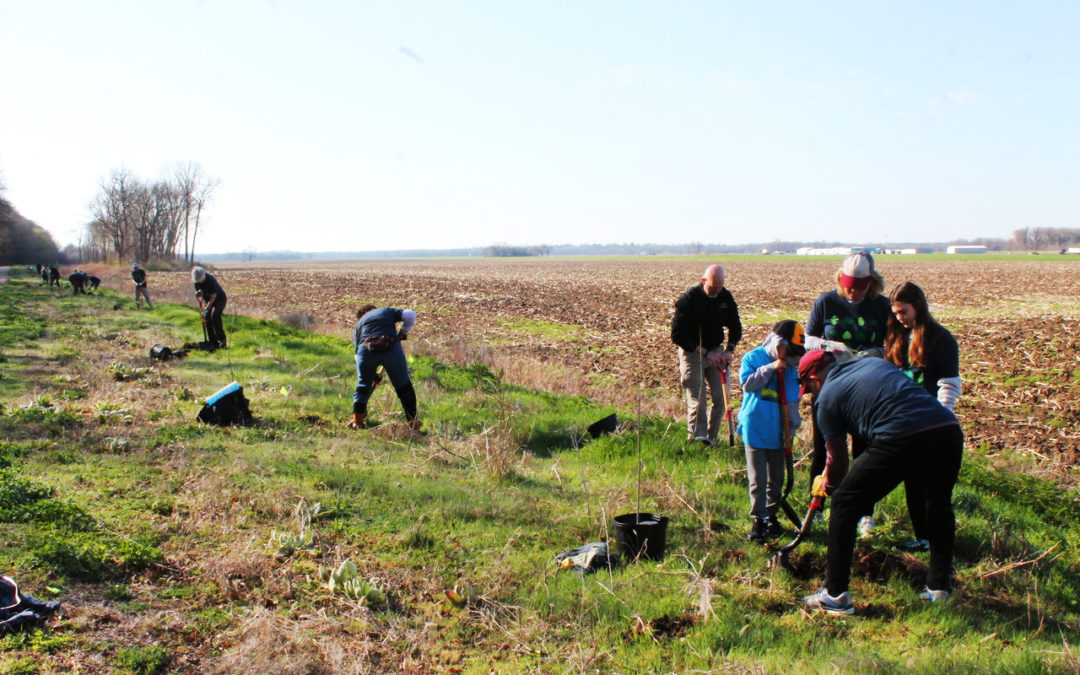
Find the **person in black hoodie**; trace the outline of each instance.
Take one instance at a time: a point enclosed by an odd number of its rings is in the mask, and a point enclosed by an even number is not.
[[[227,296],[213,274],[208,273],[202,266],[192,267],[192,279],[202,316],[206,323],[208,340],[218,349],[226,349],[226,338],[222,319],[227,300]]]
[[[688,440],[701,442],[709,446],[714,445],[724,417],[725,407],[721,373],[726,371],[734,357],[734,350],[742,335],[742,328],[736,303],[730,291],[725,288],[726,276],[722,266],[714,264],[706,269],[699,284],[683,292],[676,301],[670,339],[678,346],[680,380],[687,393]]]

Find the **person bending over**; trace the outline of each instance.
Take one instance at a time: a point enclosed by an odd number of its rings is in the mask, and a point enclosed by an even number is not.
[[[401,342],[407,338],[416,321],[416,314],[413,310],[388,307],[378,308],[368,303],[359,308],[353,334],[353,342],[357,373],[357,382],[354,394],[353,415],[347,426],[356,429],[365,427],[367,422],[367,403],[379,380],[376,371],[381,366],[389,378],[401,403],[408,425],[415,430],[419,430],[420,422],[417,416],[417,401]]]

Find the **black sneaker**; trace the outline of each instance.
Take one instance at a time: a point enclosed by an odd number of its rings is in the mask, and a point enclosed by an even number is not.
[[[766,542],[768,526],[766,518],[755,518],[753,525],[747,536],[749,540],[760,543]]]
[[[784,529],[780,523],[776,518],[772,517],[767,520],[767,526],[766,535],[768,539],[775,539],[781,537],[784,533]]]

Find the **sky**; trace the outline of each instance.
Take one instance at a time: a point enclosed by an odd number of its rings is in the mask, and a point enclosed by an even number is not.
[[[1080,89],[1080,2],[960,1],[640,1],[388,0],[384,2],[303,0],[0,0],[0,177],[6,200],[64,244],[76,242],[90,218],[90,204],[112,171],[124,168],[149,183],[190,161],[219,181],[200,236],[199,251],[356,251],[536,244],[809,241],[945,241],[986,236],[1007,238],[1019,227],[1079,227]]]

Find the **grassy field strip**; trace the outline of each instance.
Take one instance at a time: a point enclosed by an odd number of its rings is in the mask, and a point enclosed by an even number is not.
[[[1072,673],[1080,667],[1074,645],[1080,623],[1080,502],[1076,494],[969,446],[958,491],[957,592],[943,607],[919,601],[927,554],[900,554],[894,547],[911,537],[900,490],[878,505],[876,536],[858,546],[852,590],[858,614],[839,618],[804,613],[798,600],[821,584],[825,534],[821,527],[794,553],[795,574],[769,568],[770,551],[746,541],[748,503],[742,449],[684,447],[681,422],[508,384],[483,363],[455,365],[427,356],[409,355],[427,433],[418,436],[404,425],[391,387],[379,387],[370,405],[375,427],[359,432],[344,429],[355,374],[349,343],[342,337],[313,334],[272,321],[228,316],[229,350],[161,364],[147,358],[149,346],[201,339],[196,311],[164,302],[152,311],[135,311],[129,298],[111,292],[72,298],[18,277],[0,288],[0,523],[3,568],[33,594],[64,601],[63,613],[43,631],[0,637],[0,672],[414,672],[898,672]],[[554,554],[613,537],[612,517],[639,509],[669,516],[666,558],[587,576],[556,569]],[[257,420],[252,427],[218,429],[195,422],[201,400],[234,378],[243,385]],[[618,432],[590,440],[585,426],[614,411],[623,423]],[[570,336],[537,321],[506,327],[559,341]],[[802,472],[793,505],[806,509]]]

